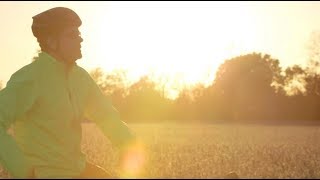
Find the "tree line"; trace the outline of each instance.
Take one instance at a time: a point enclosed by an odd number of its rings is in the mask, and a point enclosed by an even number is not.
[[[307,67],[303,67],[296,65],[283,69],[279,64],[279,60],[272,58],[269,54],[256,53],[252,53],[231,58],[224,61],[217,70],[215,78],[210,85],[206,87],[200,83],[190,88],[182,89],[176,99],[169,99],[161,88],[157,88],[156,83],[147,75],[143,76],[136,82],[129,86],[125,84],[127,74],[123,71],[118,71],[111,73],[105,73],[99,68],[93,70],[90,73],[101,89],[106,95],[111,97],[114,105],[120,112],[123,120],[127,122],[161,122],[165,121],[186,122],[212,122],[216,121],[231,122],[295,122],[320,121],[320,111],[318,111],[320,100],[320,76],[317,71],[319,65],[316,63],[310,63]]]

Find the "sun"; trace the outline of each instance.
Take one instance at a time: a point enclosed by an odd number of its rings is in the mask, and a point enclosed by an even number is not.
[[[87,26],[83,33],[85,44],[86,54],[91,54],[93,58],[84,63],[93,67],[101,67],[103,70],[110,71],[114,69],[122,69],[128,72],[129,81],[133,82],[139,80],[140,76],[151,75],[153,79],[157,81],[162,87],[164,82],[168,91],[172,92],[171,97],[176,96],[181,89],[198,84],[210,85],[214,79],[217,69],[226,59],[255,50],[257,46],[256,21],[250,10],[239,3],[235,3],[231,8],[226,8],[225,4],[221,3],[220,5],[211,8],[194,8],[190,7],[186,8],[141,8],[137,7],[129,8],[109,8],[104,11],[95,11],[91,18],[97,20],[87,22]]]

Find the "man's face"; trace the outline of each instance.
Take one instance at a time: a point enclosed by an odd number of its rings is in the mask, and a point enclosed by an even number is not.
[[[80,32],[78,29],[78,27],[70,27],[65,29],[64,30],[64,31],[60,33],[58,38],[59,38],[57,50],[60,56],[66,61],[70,63],[74,62],[82,57],[81,48],[81,43],[83,40],[81,36]]]

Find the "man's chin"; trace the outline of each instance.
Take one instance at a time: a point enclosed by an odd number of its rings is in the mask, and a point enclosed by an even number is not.
[[[82,58],[82,54],[81,53],[77,55],[73,58],[74,60],[75,61],[76,61]]]
[[[78,55],[78,59],[81,59],[82,58],[82,54],[81,51]]]

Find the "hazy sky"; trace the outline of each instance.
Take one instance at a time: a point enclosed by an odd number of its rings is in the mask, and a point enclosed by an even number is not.
[[[0,20],[1,24],[0,43],[0,80],[7,82],[12,74],[23,66],[29,63],[39,48],[37,43],[31,32],[32,16],[50,8],[58,6],[68,7],[76,11],[82,19],[83,23],[80,28],[84,41],[82,45],[83,58],[76,62],[89,71],[96,67],[100,67],[107,71],[121,68],[127,70],[132,80],[137,79],[142,74],[152,71],[157,75],[163,74],[173,79],[191,83],[198,81],[212,80],[214,71],[224,59],[251,52],[269,53],[272,57],[279,59],[282,66],[287,66],[295,64],[305,64],[307,60],[306,45],[312,31],[320,30],[320,2],[243,2],[239,1],[221,2],[159,1],[141,2],[137,1],[109,2],[27,2],[1,2],[0,4]]]

